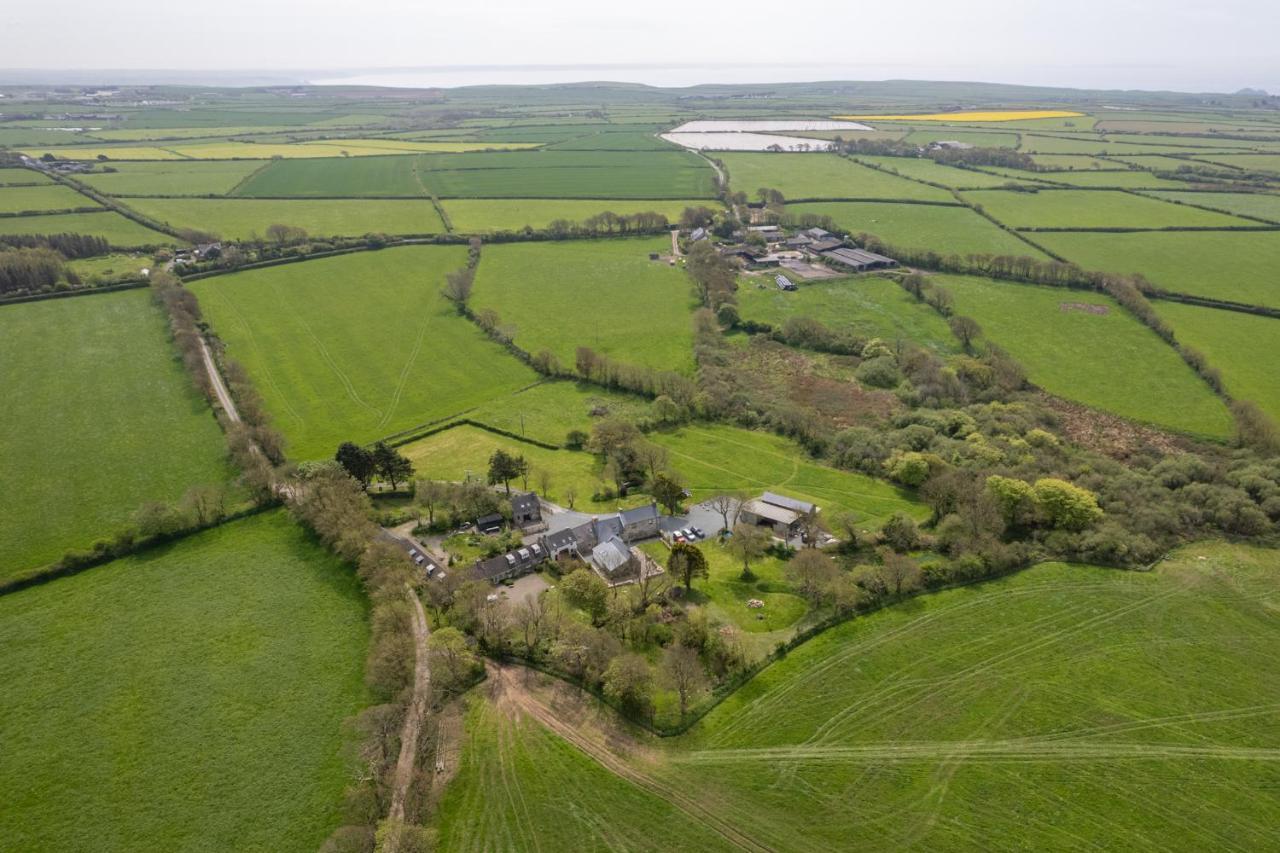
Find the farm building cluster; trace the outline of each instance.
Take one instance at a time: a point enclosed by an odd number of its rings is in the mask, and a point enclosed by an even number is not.
[[[790,231],[778,225],[752,225],[734,235],[739,240],[716,247],[722,256],[732,258],[747,270],[784,269],[801,278],[820,277],[832,270],[842,273],[859,273],[896,268],[899,264],[892,258],[848,245],[845,238],[818,227]],[[697,228],[689,233],[687,240],[689,244],[712,238],[707,229]],[[794,289],[786,275],[780,275],[776,279],[780,289],[787,290]]]

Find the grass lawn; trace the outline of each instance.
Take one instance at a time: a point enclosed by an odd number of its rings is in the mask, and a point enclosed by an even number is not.
[[[943,254],[984,254],[1028,256],[1043,260],[1044,256],[1036,249],[967,208],[931,205],[878,203],[818,202],[788,205],[787,212],[796,215],[809,213],[830,216],[839,227],[855,233],[870,233],[893,245],[919,249],[927,249]]]
[[[446,273],[465,264],[465,247],[407,246],[242,272],[192,283],[207,318],[228,347],[228,354],[245,364],[289,444],[289,456],[298,460],[330,457],[343,440],[367,442],[428,421],[460,413],[535,382],[539,377],[452,310],[439,293]]]
[[[1015,192],[999,190],[966,192],[965,197],[1005,224],[1021,228],[1105,228],[1112,227],[1153,228],[1177,226],[1242,226],[1250,223],[1229,215],[1166,203],[1128,193],[1103,190],[1045,190],[1035,192]]]
[[[9,578],[59,558],[69,548],[82,548],[122,527],[141,504],[156,500],[176,500],[191,485],[223,481],[231,474],[225,462],[222,434],[206,402],[194,390],[169,341],[166,322],[145,291],[124,291],[0,307],[0,364],[4,365],[8,403],[0,424],[0,470],[7,487],[0,493],[0,578]]]
[[[6,849],[34,851],[314,851],[339,821],[338,806],[349,774],[340,755],[342,722],[368,701],[362,683],[366,637],[366,606],[351,570],[326,553],[281,511],[222,526],[163,549],[116,561],[74,577],[0,597],[0,680],[0,718],[5,721],[5,749],[0,752],[0,836]]]
[[[220,195],[230,192],[241,181],[265,165],[269,161],[175,161],[114,164],[115,172],[99,172],[78,176],[76,178],[108,195]]]
[[[1149,195],[1158,198],[1227,211],[1231,213],[1257,217],[1275,223],[1280,223],[1280,195],[1263,193],[1176,192],[1154,192]]]
[[[1210,437],[1225,438],[1232,433],[1232,421],[1224,404],[1169,346],[1106,296],[1089,292],[994,281],[970,276],[935,276],[935,280],[953,293],[957,313],[972,317],[980,324],[986,337],[1008,351],[1027,371],[1028,379],[1050,393],[1143,422]]]
[[[313,236],[359,236],[370,233],[403,234],[442,234],[445,228],[430,200],[387,200],[379,199],[301,200],[132,198],[127,200],[129,206],[152,218],[179,228],[188,228],[215,233],[225,239],[244,239],[262,235],[271,224],[285,224],[300,227]]]
[[[1280,424],[1280,386],[1276,374],[1276,357],[1280,350],[1280,319],[1161,301],[1155,303],[1160,316],[1173,327],[1179,340],[1204,353],[1212,365],[1222,372],[1227,390],[1234,398],[1252,400]]]
[[[740,313],[743,318],[780,326],[793,317],[811,317],[829,326],[867,338],[879,337],[888,341],[906,339],[936,351],[955,351],[958,344],[944,320],[932,309],[917,302],[893,280],[867,276],[800,283],[798,290],[790,292],[778,291],[771,276],[742,278],[738,293]]]
[[[537,229],[546,228],[552,220],[561,219],[579,223],[606,210],[623,216],[643,212],[655,212],[666,216],[669,222],[676,223],[685,207],[705,206],[719,209],[719,203],[707,200],[646,200],[626,199],[619,200],[573,199],[450,199],[441,203],[456,233],[479,233],[499,231],[519,231],[527,226]]]
[[[730,153],[718,152],[714,155],[726,165],[732,190],[745,192],[753,200],[759,187],[776,189],[789,199],[857,198],[862,199],[911,199],[949,202],[954,200],[948,192],[866,167],[845,158],[830,154]]]
[[[145,227],[113,211],[105,210],[100,212],[7,217],[0,217],[0,234],[46,234],[77,233],[103,237],[114,247],[134,247],[160,245],[172,245],[179,241],[168,235]],[[87,207],[92,203],[85,199]]]
[[[144,253],[127,254],[123,253],[113,253],[107,255],[68,261],[66,265],[83,278],[92,281],[95,276],[105,281],[128,280],[139,279],[141,269],[151,269],[155,267],[154,257]]]
[[[905,512],[919,519],[925,519],[930,512],[909,493],[890,484],[861,474],[834,469],[812,462],[798,445],[782,437],[723,425],[694,425],[667,432],[653,432],[649,439],[669,449],[671,467],[681,474],[695,501],[702,501],[718,492],[739,490],[755,494],[767,490],[816,503],[827,516],[842,511],[854,511],[867,529],[877,527],[894,512]]]
[[[1280,232],[1238,232],[1182,233],[1161,232],[1118,234],[1082,233],[1037,234],[1036,239],[1048,248],[1087,269],[1124,273],[1141,273],[1164,290],[1280,308],[1280,283],[1276,279],[1275,270],[1280,267]]]
[[[102,207],[96,201],[65,186],[53,184],[47,185],[24,187],[0,187],[0,213],[18,213],[51,210],[68,210],[82,208],[95,208]]]
[[[515,329],[514,343],[532,353],[550,349],[566,365],[574,364],[576,347],[585,346],[623,362],[688,373],[693,367],[691,314],[694,306],[691,285],[683,271],[649,259],[649,253],[670,251],[669,237],[492,245],[485,248],[477,273],[472,305],[476,311],[492,308]]]
[[[635,422],[652,415],[653,406],[647,398],[568,380],[542,382],[509,395],[493,398],[467,413],[466,418],[494,428],[546,443],[563,444],[570,429],[589,432],[594,422],[604,417],[621,417]]]

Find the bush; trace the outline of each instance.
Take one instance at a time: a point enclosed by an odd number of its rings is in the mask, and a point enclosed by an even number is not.
[[[901,383],[902,377],[895,360],[890,356],[881,356],[864,361],[855,372],[857,379],[863,383],[874,387],[890,389],[897,387]]]

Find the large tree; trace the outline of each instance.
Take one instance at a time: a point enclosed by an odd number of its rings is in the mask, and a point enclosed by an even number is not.
[[[816,549],[803,549],[785,565],[785,573],[789,581],[799,588],[803,595],[815,606],[826,596],[839,571],[834,562],[828,555]]]
[[[682,644],[673,644],[664,651],[661,669],[663,680],[671,689],[675,690],[679,698],[681,719],[687,714],[690,699],[705,687],[706,679],[705,669],[696,651]]]
[[[758,526],[740,522],[734,526],[731,537],[727,541],[726,546],[731,554],[742,561],[743,568],[742,575],[743,580],[749,580],[753,577],[750,568],[751,563],[762,555],[768,546],[769,537],[768,533]]]
[[[700,548],[692,544],[683,542],[676,542],[673,546],[668,557],[667,566],[672,575],[680,579],[687,591],[691,591],[691,584],[694,577],[707,578],[709,573],[708,565],[705,555]]]
[[[507,494],[510,494],[510,481],[521,475],[521,471],[526,469],[523,458],[509,453],[501,449],[496,449],[490,458],[487,478],[490,485],[502,484]]]
[[[660,473],[653,480],[650,487],[650,493],[659,504],[667,510],[669,514],[674,515],[678,512],[685,493],[684,486],[677,480],[673,474]]]
[[[346,471],[353,478],[359,482],[362,488],[367,488],[376,470],[376,462],[373,454],[365,448],[350,442],[345,442],[338,448],[335,459]]]
[[[380,441],[375,446],[373,453],[375,468],[378,475],[391,484],[393,490],[397,489],[400,482],[406,482],[412,477],[413,471],[412,461],[385,443]]]

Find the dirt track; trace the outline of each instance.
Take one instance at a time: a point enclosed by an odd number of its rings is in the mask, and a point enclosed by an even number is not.
[[[404,822],[404,805],[409,787],[412,782],[417,758],[417,746],[422,725],[426,714],[430,683],[430,675],[427,651],[427,640],[430,633],[425,613],[418,595],[407,587],[406,594],[412,606],[413,631],[416,649],[413,692],[401,732],[401,747],[394,773],[391,803],[387,818],[394,823]]]
[[[198,337],[204,364],[216,397],[224,410],[229,420],[234,423],[240,422],[241,418],[220,374],[216,368],[207,345],[203,337]]]

